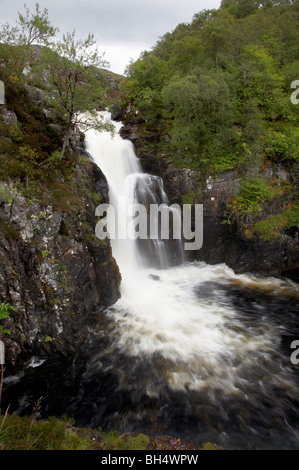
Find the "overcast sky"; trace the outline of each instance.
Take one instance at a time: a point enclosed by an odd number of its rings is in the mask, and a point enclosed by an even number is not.
[[[38,0],[0,0],[0,23],[7,22],[13,24],[17,18],[17,11],[24,12],[24,2],[33,12],[37,1],[42,9],[47,8],[49,13],[49,17],[53,25],[59,27],[61,33],[76,31],[77,36],[84,39],[89,32],[94,33],[99,45],[99,51],[105,51],[105,59],[110,62],[110,70],[116,73],[123,74],[126,67],[131,59],[136,60],[142,51],[151,49],[165,33],[170,32],[180,23],[190,23],[194,14],[206,9],[219,8],[221,0]]]

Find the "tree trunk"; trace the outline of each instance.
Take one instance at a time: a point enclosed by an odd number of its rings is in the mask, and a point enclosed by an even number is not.
[[[66,134],[64,138],[63,145],[62,147],[60,160],[62,160],[63,157],[66,149],[69,143],[70,135],[71,137],[72,123],[73,116],[74,115],[70,116],[68,127]]]

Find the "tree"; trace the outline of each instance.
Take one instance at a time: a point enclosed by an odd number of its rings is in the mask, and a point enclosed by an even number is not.
[[[85,40],[75,39],[75,31],[63,35],[63,39],[52,45],[52,48],[45,48],[42,52],[39,59],[36,64],[40,71],[39,75],[44,78],[50,90],[50,96],[49,100],[54,114],[58,117],[60,122],[63,118],[65,126],[65,133],[61,153],[62,158],[69,143],[72,131],[75,124],[84,124],[85,128],[94,128],[98,130],[111,130],[111,126],[102,122],[96,115],[95,109],[103,108],[104,101],[103,92],[103,76],[98,68],[107,66],[108,64],[98,52],[94,46],[96,42],[93,34],[89,34]],[[45,76],[45,65],[46,63],[46,77]],[[82,118],[82,113],[86,114]]]
[[[283,99],[282,89],[283,87],[283,76],[276,62],[264,47],[253,45],[248,45],[243,48],[241,62],[241,68],[243,88],[243,94],[246,99],[254,98],[261,110],[263,116],[270,120],[279,117],[280,109]]]
[[[202,73],[199,69],[197,74],[181,77],[175,77],[163,90],[162,94],[166,110],[173,119],[173,126],[170,132],[171,140],[173,147],[179,150],[182,155],[189,153],[194,160],[198,158],[198,164],[203,161],[203,157],[207,157],[213,164],[218,165],[220,159],[224,160],[225,148],[229,161],[225,162],[225,166],[231,165],[233,149],[236,142],[236,131],[233,126],[234,120],[234,112],[230,96],[230,92],[222,73],[212,72]]]
[[[14,81],[19,81],[22,77],[22,72],[29,59],[30,55],[31,46],[36,44],[43,45],[48,45],[51,38],[55,36],[58,28],[52,26],[48,17],[48,10],[45,8],[42,12],[37,2],[35,8],[35,12],[31,13],[29,9],[24,5],[25,10],[23,14],[18,11],[18,19],[13,27],[7,22],[3,23],[0,32],[0,76],[3,82]]]
[[[13,46],[29,46],[33,44],[48,44],[50,38],[54,36],[58,30],[58,28],[52,26],[48,17],[48,10],[45,8],[42,13],[38,3],[35,4],[35,12],[32,14],[24,3],[24,7],[25,11],[23,15],[18,11],[18,19],[15,26],[11,26],[7,21],[2,25],[2,29],[0,35],[0,41]]]

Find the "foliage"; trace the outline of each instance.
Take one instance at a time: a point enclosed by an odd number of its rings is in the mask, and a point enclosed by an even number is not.
[[[271,128],[266,131],[264,138],[264,151],[267,157],[277,162],[291,160],[299,161],[298,143],[296,141],[296,135],[289,131],[276,131]]]
[[[3,320],[9,319],[12,311],[16,312],[17,311],[16,308],[11,305],[7,303],[0,303],[0,321]],[[0,337],[2,333],[3,334],[10,334],[10,330],[4,328],[3,325],[0,325]]]
[[[18,12],[18,19],[15,26],[11,26],[7,21],[2,26],[0,37],[1,42],[8,43],[12,45],[25,46],[35,44],[45,44],[49,43],[49,39],[53,37],[59,29],[54,27],[50,23],[48,16],[48,10],[45,8],[41,13],[39,4],[35,3],[35,13],[31,13],[29,8],[24,5],[24,14]]]
[[[107,105],[104,95],[106,84],[103,73],[98,67],[106,67],[108,63],[95,47],[96,42],[93,34],[89,33],[84,40],[75,38],[75,32],[63,34],[61,40],[52,41],[57,32],[58,28],[52,26],[49,20],[47,8],[41,11],[38,2],[33,13],[25,6],[24,14],[18,13],[18,20],[14,26],[4,22],[0,31],[0,79],[5,82],[7,86],[13,85],[14,94],[22,93],[26,69],[29,65],[31,82],[43,90],[43,101],[49,105],[53,121],[63,126],[64,134],[60,150],[62,159],[69,144],[70,137],[75,124],[82,122],[82,113],[84,113],[84,130],[91,127],[101,130],[113,131],[111,127],[97,116],[95,109],[102,109]],[[23,135],[19,129],[11,129],[12,137],[15,142],[21,142]],[[31,47],[42,44],[43,48]],[[38,150],[36,145],[30,145]],[[20,115],[24,114],[20,108]]]
[[[294,204],[286,208],[286,209],[282,212],[266,219],[258,222],[252,227],[252,232],[257,232],[260,236],[262,240],[267,241],[272,241],[282,236],[282,231],[288,229],[295,228],[299,230],[299,204]]]
[[[251,177],[247,179],[243,179],[241,184],[240,193],[232,202],[229,207],[231,215],[233,214],[237,218],[248,222],[260,212],[262,208],[262,204],[269,198],[269,188],[266,182],[259,176],[255,177]]]
[[[62,158],[69,142],[71,131],[74,125],[80,123],[84,122],[84,127],[88,128],[92,127],[98,130],[110,129],[97,115],[94,110],[104,104],[103,91],[103,77],[100,76],[100,72],[96,72],[95,68],[107,65],[107,63],[94,47],[96,42],[93,34],[88,34],[86,40],[76,39],[75,35],[75,31],[71,33],[64,34],[62,40],[57,42],[50,48],[44,48],[35,64],[35,73],[42,78],[45,73],[45,63],[47,72],[47,81],[50,88],[49,99],[49,103],[55,117],[56,115],[59,121],[65,119],[65,134],[61,151],[61,158]],[[86,113],[84,118],[80,117],[83,112]]]
[[[0,79],[6,83],[8,81],[16,83],[24,81],[22,73],[24,68],[30,57],[31,53],[30,46],[34,44],[49,44],[50,40],[57,32],[58,28],[52,26],[48,17],[48,10],[45,8],[42,12],[37,2],[35,8],[35,12],[31,13],[29,9],[24,4],[24,13],[18,12],[18,19],[13,27],[7,22],[1,25],[0,36]]]
[[[36,415],[21,417],[14,413],[10,415],[0,416],[0,443],[2,450],[90,450],[94,449],[92,440],[85,436],[83,432],[73,430],[71,422],[64,419],[60,420],[53,417],[46,421],[40,420],[36,420]]]
[[[289,216],[294,215],[296,211],[296,205],[294,209],[295,212],[287,210],[280,214],[264,221],[256,222],[256,218],[262,213],[263,205],[265,203],[279,198],[281,202],[290,200],[295,196],[293,186],[285,181],[274,178],[266,181],[259,173],[257,176],[244,178],[241,181],[240,193],[233,200],[228,207],[229,211],[225,223],[231,223],[232,218],[242,223],[249,224],[255,224],[254,227],[263,227],[272,222],[273,220],[273,228],[276,224],[280,226],[281,222],[284,221],[281,228],[288,227]]]
[[[103,441],[102,448],[106,450],[143,450],[147,448],[149,444],[149,438],[142,434],[133,435],[131,434],[127,434],[121,435],[118,431],[113,431],[109,433],[100,433],[101,437]]]
[[[72,420],[64,416],[59,419],[55,417],[50,417],[46,420],[38,419],[41,397],[35,406],[32,415],[20,417],[16,413],[0,415],[0,450],[87,450],[135,450],[159,450],[186,451],[194,449],[203,450],[219,450],[220,448],[214,444],[209,442],[196,447],[193,443],[184,443],[178,438],[156,436],[150,437],[141,433],[131,433],[121,434],[115,431],[105,433],[100,430],[84,428],[76,428]]]
[[[128,66],[123,87],[127,102],[133,111],[139,110],[148,127],[161,130],[171,138],[163,146],[176,165],[199,169],[204,173],[217,173],[239,167],[255,168],[264,154],[270,153],[273,159],[297,160],[298,147],[293,131],[297,126],[299,115],[299,106],[291,105],[291,82],[298,79],[298,2],[287,1],[223,0],[219,10],[208,10],[195,14],[190,24],[180,24],[170,33],[165,34],[149,52],[143,52],[138,60]],[[271,134],[271,129],[276,130],[276,124],[283,122],[290,124],[289,132],[281,131],[280,140]]]

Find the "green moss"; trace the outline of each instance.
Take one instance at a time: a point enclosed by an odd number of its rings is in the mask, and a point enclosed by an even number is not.
[[[21,127],[22,126],[18,123],[10,126],[8,133],[8,136],[16,143],[21,143],[23,140],[24,136]]]
[[[189,189],[191,190],[186,194],[183,195],[182,200],[183,204],[189,204],[193,205],[195,200],[196,194],[194,190],[193,189]]]
[[[9,415],[0,416],[0,448],[3,450],[143,450],[147,449],[150,441],[148,437],[142,434],[133,434],[121,435],[115,431],[107,434],[88,429],[79,429],[73,427],[73,422],[65,417],[58,419],[52,416],[47,420],[36,420],[35,415],[38,410],[38,405],[32,416],[19,417],[16,413]]]
[[[82,209],[83,205],[82,199],[79,197],[73,187],[69,184],[64,183],[56,180],[51,183],[49,188],[51,192],[49,195],[51,199],[47,203],[52,202],[54,210],[58,210],[66,212],[71,212],[75,215]]]
[[[120,450],[171,450],[186,451],[195,449],[202,450],[218,450],[221,448],[211,442],[207,442],[199,446],[195,446],[193,442],[189,443],[184,443],[179,439],[168,436],[155,435],[150,437],[142,433],[129,433],[121,434],[117,431],[103,432],[100,430],[84,428],[75,428],[73,420],[69,419],[65,416],[59,419],[55,417],[50,417],[45,420],[36,420],[42,401],[41,397],[36,403],[33,409],[32,415],[20,417],[15,412],[11,414],[0,415],[0,449],[5,450]]]
[[[101,433],[101,437],[103,441],[102,448],[106,450],[143,450],[147,448],[150,441],[148,437],[143,434],[139,434],[133,435],[130,434],[124,435],[119,434],[117,431],[113,431],[109,433]]]
[[[219,449],[215,444],[210,442],[207,442],[203,444],[201,450],[219,450]]]
[[[237,219],[247,223],[253,223],[255,217],[262,212],[263,204],[267,201],[272,201],[275,199],[280,199],[284,196],[290,193],[293,189],[293,186],[283,181],[279,181],[274,179],[270,181],[265,180],[260,174],[257,177],[244,179],[242,181],[239,195],[235,198],[229,206],[230,211],[230,215],[234,215]]]

